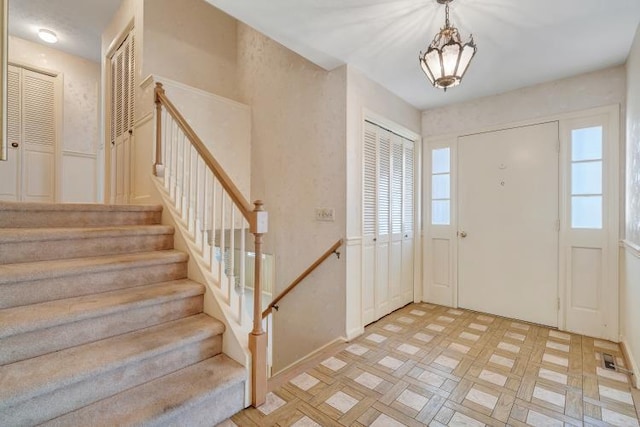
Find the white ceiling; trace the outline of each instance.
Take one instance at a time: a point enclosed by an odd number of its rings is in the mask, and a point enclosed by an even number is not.
[[[451,19],[465,40],[473,33],[478,51],[461,85],[444,92],[431,87],[418,64],[418,52],[425,49],[444,22],[444,7],[430,0],[206,0],[210,3],[267,35],[327,70],[348,63],[416,107],[425,109],[498,93],[624,63],[628,55],[634,34],[640,20],[640,0],[455,0],[451,5]]]
[[[640,0],[455,0],[451,5],[451,22],[459,28],[464,39],[472,32],[478,46],[478,51],[462,84],[445,92],[431,87],[418,65],[418,51],[424,50],[444,22],[444,7],[431,0],[206,0],[210,3],[262,32],[327,70],[349,63],[417,108],[425,109],[493,94],[624,63],[640,18]],[[96,61],[100,59],[100,36],[122,0],[9,0],[9,29],[11,34],[40,43],[36,33],[38,28],[49,28],[58,34],[60,40],[56,48]]]
[[[9,34],[31,41],[47,45],[37,37],[37,29],[44,28],[55,31],[60,41],[54,45],[48,45],[57,49],[98,62],[101,54],[101,34],[120,5],[121,0],[9,0]]]

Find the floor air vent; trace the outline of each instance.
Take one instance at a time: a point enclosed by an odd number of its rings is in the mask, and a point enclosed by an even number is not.
[[[611,354],[606,353],[602,353],[603,359],[604,368],[611,370],[616,370],[616,366],[615,359]]]

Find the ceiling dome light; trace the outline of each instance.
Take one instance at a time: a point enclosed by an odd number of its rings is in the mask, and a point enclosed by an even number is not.
[[[58,39],[57,35],[52,31],[47,29],[40,29],[38,32],[38,37],[39,35],[40,39],[46,42],[52,44],[57,43]]]
[[[434,87],[446,90],[451,87],[457,86],[461,81],[477,49],[472,36],[470,38],[469,42],[463,45],[457,28],[451,26],[449,18],[449,3],[454,0],[435,0],[441,4],[445,4],[445,25],[435,37],[429,46],[426,52],[420,52],[419,58],[422,69]]]

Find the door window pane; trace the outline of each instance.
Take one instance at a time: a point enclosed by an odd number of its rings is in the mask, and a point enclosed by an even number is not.
[[[450,225],[450,200],[433,200],[432,203],[432,225]]]
[[[434,175],[432,181],[432,199],[450,199],[450,174],[444,174],[442,175]]]
[[[602,132],[603,128],[601,126],[597,127],[594,127],[572,130],[572,161],[597,160],[602,159]]]
[[[572,179],[571,183],[572,189],[572,195],[593,195],[602,194],[602,161],[596,161],[594,162],[590,162],[574,163],[572,166]]]
[[[602,196],[572,196],[572,227],[575,228],[598,229],[602,229]]]
[[[450,172],[450,148],[444,148],[432,150],[432,174],[446,173]]]

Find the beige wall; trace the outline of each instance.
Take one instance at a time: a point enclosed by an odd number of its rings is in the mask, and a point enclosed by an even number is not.
[[[640,311],[638,307],[640,300],[640,26],[635,38],[627,64],[627,136],[626,141],[627,148],[626,161],[627,165],[626,182],[626,245],[621,254],[620,320],[622,340],[626,345],[631,357],[636,379],[640,378]]]
[[[27,65],[62,74],[63,86],[63,94],[62,139],[61,143],[62,155],[61,175],[62,192],[60,202],[96,202],[96,154],[99,140],[100,80],[100,64],[52,48],[15,37],[9,37],[9,61],[18,65]]]
[[[427,137],[445,135],[459,135],[489,127],[546,117],[603,106],[623,103],[625,98],[626,78],[624,65],[525,88],[498,95],[424,111],[422,115],[422,136]]]
[[[236,29],[237,21],[203,0],[144,0],[144,39],[145,37],[143,75],[157,74],[193,87],[231,99],[238,100],[236,72],[237,68]]]
[[[327,72],[244,24],[238,24],[238,65],[241,101],[252,107],[252,199],[262,198],[269,213],[269,232],[266,237],[266,250],[276,256],[276,292],[286,286],[337,240],[345,236],[346,222],[345,192],[346,68]],[[279,370],[311,352],[343,335],[345,328],[345,260],[331,257],[280,304],[280,311],[274,313],[274,370]],[[335,208],[335,222],[316,222],[315,207]]]

